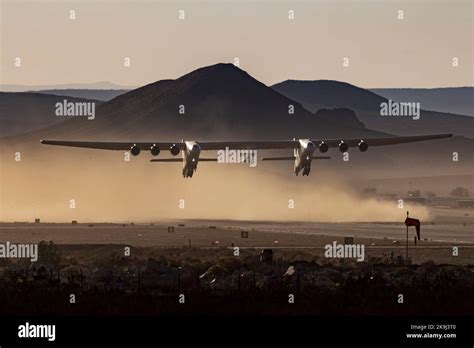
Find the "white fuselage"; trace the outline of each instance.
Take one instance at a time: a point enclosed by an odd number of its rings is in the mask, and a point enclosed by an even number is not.
[[[294,169],[295,175],[298,175],[301,170],[303,170],[303,175],[309,175],[312,160],[314,151],[315,151],[316,147],[313,142],[308,139],[299,139],[299,146],[294,151],[295,160],[294,165]]]
[[[195,170],[196,171],[200,153],[201,152],[201,148],[197,142],[193,141],[185,141],[185,149],[182,153],[183,159],[183,177],[192,177]]]

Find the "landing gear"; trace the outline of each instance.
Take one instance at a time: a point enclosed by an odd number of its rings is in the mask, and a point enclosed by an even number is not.
[[[305,176],[309,176],[309,175],[311,168],[310,166],[305,166],[302,168],[296,168],[295,169],[295,174],[297,177],[299,173],[303,168],[303,172],[302,175]]]
[[[184,178],[190,177],[191,179],[194,173],[194,171],[193,170],[189,171],[185,169],[184,168],[182,173]]]

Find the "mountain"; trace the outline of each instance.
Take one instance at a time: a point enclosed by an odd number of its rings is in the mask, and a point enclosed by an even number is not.
[[[430,89],[416,88],[399,88],[395,89],[385,88],[370,89],[370,91],[386,98],[398,101],[419,101],[425,110],[435,110],[441,112],[474,116],[474,87],[455,87],[453,88],[434,88]]]
[[[265,138],[281,138],[327,136],[368,136],[381,134],[366,129],[363,124],[355,120],[355,115],[337,117],[337,123],[331,118],[326,117],[328,112],[336,115],[347,114],[347,111],[335,110],[316,115],[306,110],[298,103],[286,97],[258,81],[242,70],[231,64],[218,64],[196,70],[175,80],[161,80],[123,94],[99,106],[96,112],[96,119],[92,121],[82,118],[75,118],[51,127],[34,136],[39,137],[64,137],[80,139],[95,139],[99,136],[103,139],[152,139],[158,136],[176,140],[176,133],[181,138],[209,139],[209,137],[226,139],[259,138],[264,134]]]
[[[29,132],[65,121],[65,118],[55,116],[55,103],[64,101],[64,97],[49,95],[45,95],[37,93],[10,93],[0,92],[0,137],[12,136]],[[102,102],[98,101],[81,98],[67,98],[68,101],[75,102],[95,102],[97,106]]]
[[[309,81],[287,80],[271,87],[286,96],[300,103],[308,110],[314,112],[321,108],[349,108],[355,111],[359,120],[363,122],[370,129],[401,135],[409,135],[421,133],[442,133],[451,132],[455,134],[474,138],[474,117],[424,110],[421,102],[420,119],[414,121],[412,117],[381,117],[381,103],[389,102],[386,98],[372,92],[344,82],[321,80]],[[408,102],[417,101],[410,98]]]
[[[129,91],[128,89],[53,89],[49,90],[40,90],[36,93],[61,96],[66,96],[80,98],[91,99],[103,101],[108,101],[112,99]]]
[[[348,108],[343,108],[327,109],[323,108],[317,110],[315,114],[320,120],[323,120],[329,124],[332,124],[336,129],[338,125],[343,124],[356,128],[365,128],[364,123],[360,121],[354,111]]]
[[[301,103],[309,111],[314,112],[322,108],[346,108],[363,111],[378,111],[380,103],[387,99],[365,89],[343,82],[328,80],[305,81],[299,80],[287,80],[280,83],[273,85],[272,88],[286,96]]]

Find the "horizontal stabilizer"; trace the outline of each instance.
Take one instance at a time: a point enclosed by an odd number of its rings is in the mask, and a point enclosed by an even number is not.
[[[183,159],[181,158],[168,158],[164,159],[151,159],[150,162],[183,162]],[[217,162],[217,158],[201,158],[200,157],[199,162]]]
[[[289,160],[293,160],[296,158],[294,157],[273,157],[269,158],[263,158],[262,161],[280,161]]]
[[[278,161],[291,160],[295,160],[295,157],[273,157],[269,158],[264,158],[261,160],[266,161]],[[311,158],[314,159],[318,159],[316,160],[323,159],[329,159],[332,157],[328,156],[315,156]]]
[[[184,160],[180,158],[167,158],[165,159],[151,159],[150,162],[181,162]]]

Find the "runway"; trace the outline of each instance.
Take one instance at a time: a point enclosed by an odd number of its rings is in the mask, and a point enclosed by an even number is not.
[[[285,223],[263,222],[221,221],[172,221],[149,224],[84,224],[14,223],[0,223],[0,240],[20,242],[38,242],[42,240],[51,240],[56,243],[63,244],[128,244],[142,246],[160,246],[173,247],[188,246],[190,239],[193,246],[209,246],[217,240],[221,246],[228,246],[233,243],[246,244],[270,244],[277,240],[280,245],[291,246],[308,246],[320,244],[320,240],[329,240],[333,237],[350,237],[368,239],[395,240],[402,241],[406,240],[406,227],[402,222],[398,223]],[[422,224],[421,237],[422,241],[452,243],[474,243],[474,224]],[[241,239],[240,231],[247,231],[251,234],[249,239]],[[409,239],[413,240],[415,232],[412,227],[409,231]],[[168,233],[168,226],[174,226],[174,233]]]

